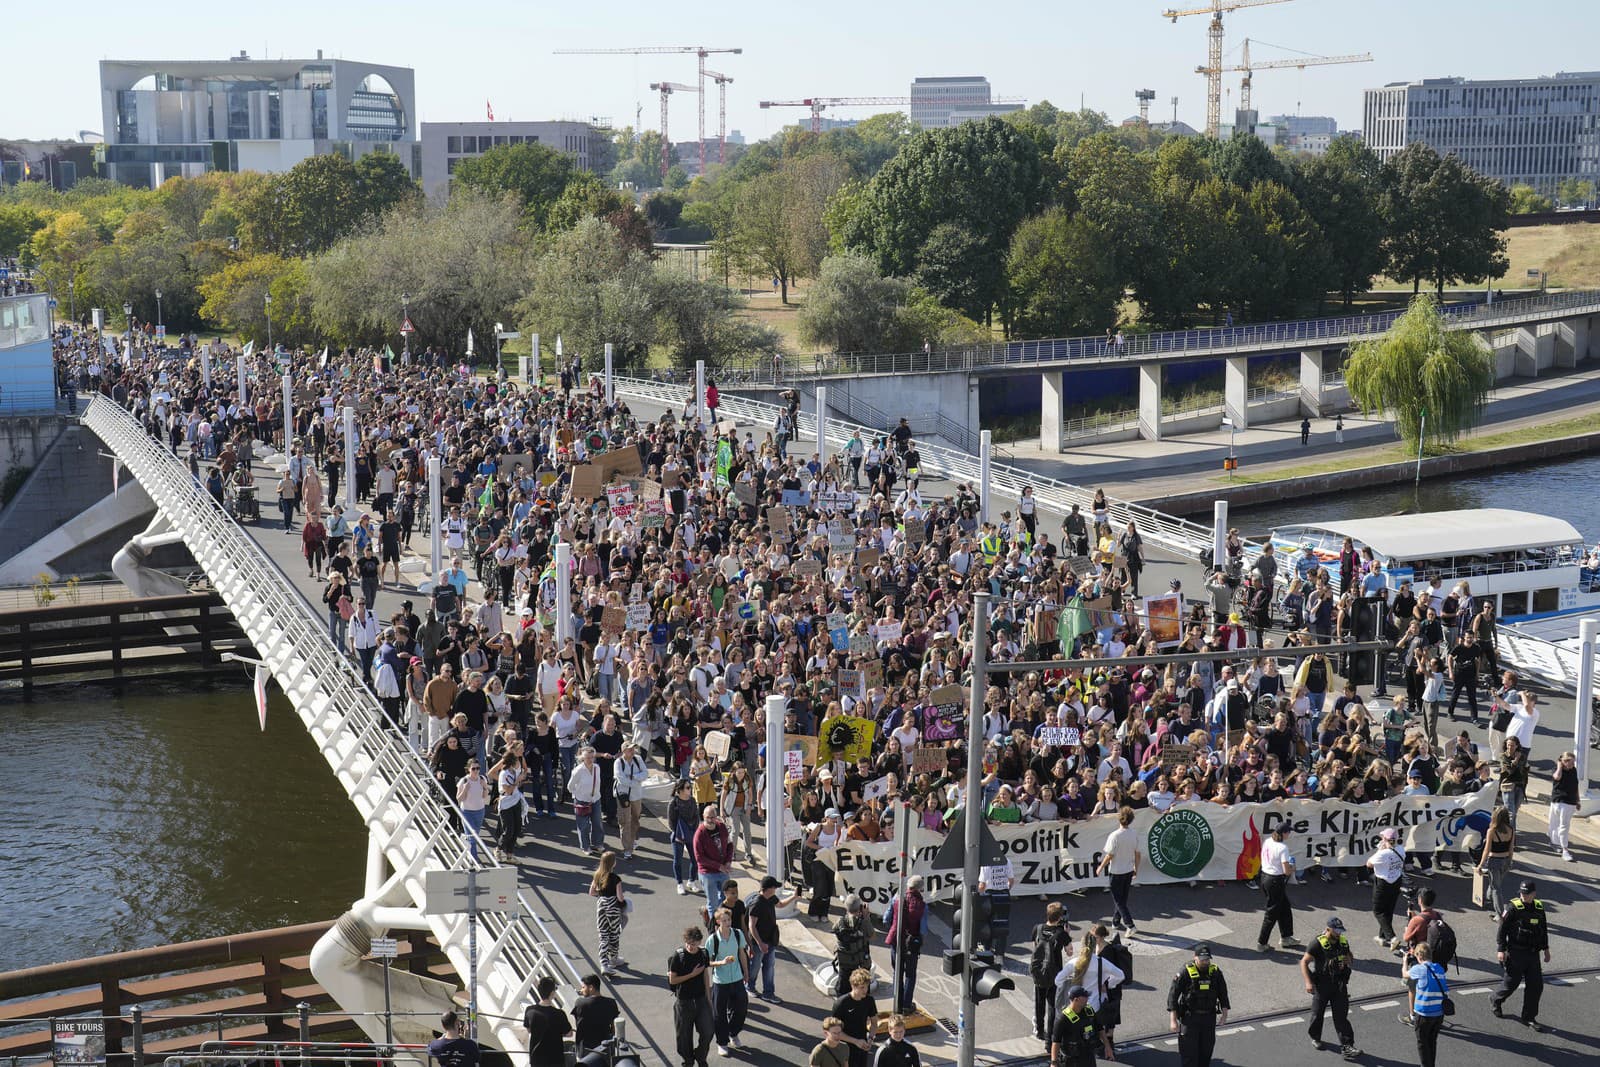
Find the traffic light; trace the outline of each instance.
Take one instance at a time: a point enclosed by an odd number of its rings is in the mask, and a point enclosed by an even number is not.
[[[975,921],[973,942],[975,946],[991,946],[993,937],[991,921],[992,915],[992,904],[987,894],[974,893],[974,917]],[[962,896],[956,898],[956,908],[952,921],[952,944],[959,946],[962,942],[962,926],[965,912]],[[969,891],[963,888],[963,894]]]
[[[970,993],[975,1003],[998,998],[1005,992],[1015,990],[1015,983],[1012,978],[1006,976],[992,953],[975,953],[973,957]],[[950,976],[959,976],[963,973],[964,956],[958,949],[943,953],[943,973]]]

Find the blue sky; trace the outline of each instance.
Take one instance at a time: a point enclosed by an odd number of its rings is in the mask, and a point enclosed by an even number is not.
[[[489,0],[455,3],[276,0],[250,5],[190,0],[78,0],[67,12],[50,4],[17,3],[6,14],[5,90],[0,90],[0,137],[65,137],[100,125],[97,61],[102,58],[220,58],[246,49],[253,57],[301,57],[324,53],[416,68],[421,121],[483,119],[488,100],[501,120],[607,116],[619,124],[632,122],[638,104],[646,127],[657,126],[658,103],[647,82],[694,80],[694,56],[554,56],[553,48],[646,45],[740,46],[743,55],[714,57],[710,65],[729,74],[729,126],[757,140],[804,116],[801,110],[759,110],[757,101],[820,95],[902,96],[916,75],[987,75],[996,93],[1075,108],[1080,101],[1119,120],[1136,112],[1135,89],[1157,92],[1156,114],[1168,118],[1176,94],[1179,117],[1198,127],[1204,120],[1204,79],[1192,70],[1205,59],[1207,17],[1163,20],[1161,0],[964,0],[816,0],[782,5],[704,0],[673,4],[620,0],[607,3]],[[1372,52],[1372,64],[1264,72],[1255,77],[1256,106],[1263,113],[1332,114],[1345,129],[1359,126],[1361,90],[1387,82],[1453,74],[1480,78],[1528,76],[1600,67],[1594,0],[1540,0],[1518,4],[1472,0],[1295,0],[1226,15],[1227,48],[1234,58],[1243,38],[1321,54]],[[692,139],[695,120],[693,96],[674,98],[673,138]],[[1256,59],[1286,56],[1262,43],[1252,43]],[[715,92],[708,92],[708,134],[715,134]],[[1238,75],[1224,81],[1237,97]]]

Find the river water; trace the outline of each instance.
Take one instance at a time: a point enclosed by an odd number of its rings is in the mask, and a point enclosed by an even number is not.
[[[119,699],[98,688],[45,689],[30,706],[3,696],[4,741],[0,745],[0,781],[7,783],[0,825],[0,891],[6,935],[0,938],[0,972],[124,950],[338,917],[361,892],[365,852],[364,826],[285,698],[274,692],[264,734],[248,687],[199,692],[166,682],[143,684]]]
[[[6,936],[0,939],[0,971],[128,949],[338,917],[360,893],[365,845],[362,824],[287,702],[274,690],[265,734],[260,731],[248,688],[197,693],[168,683],[149,683],[119,700],[97,689],[46,690],[35,705],[5,704],[0,777],[8,785],[0,828],[0,900],[6,908]],[[1593,488],[1600,483],[1600,456],[1423,482],[1419,493],[1408,483],[1236,511],[1235,524],[1252,537],[1289,522],[1492,506],[1534,511],[1568,519],[1590,540],[1600,535],[1600,511]]]
[[[1230,520],[1246,537],[1262,537],[1278,526],[1302,522],[1375,517],[1395,514],[1495,507],[1539,513],[1568,520],[1591,545],[1600,535],[1600,503],[1595,490],[1600,484],[1600,456],[1593,455],[1535,465],[1519,466],[1421,482],[1419,489],[1407,481],[1387,486],[1348,491],[1234,510]]]

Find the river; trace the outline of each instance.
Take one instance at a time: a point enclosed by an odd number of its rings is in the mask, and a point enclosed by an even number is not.
[[[273,691],[265,733],[260,730],[253,696],[247,687],[198,692],[173,682],[143,683],[120,699],[99,688],[44,689],[31,706],[4,695],[5,742],[0,748],[0,779],[7,782],[4,817],[0,819],[0,899],[6,907],[6,936],[0,939],[0,972],[111,952],[338,917],[361,892],[365,852],[365,828],[285,698]]]
[[[1401,513],[1495,507],[1539,513],[1568,520],[1591,545],[1600,535],[1600,509],[1595,502],[1595,486],[1600,483],[1600,456],[1590,455],[1533,466],[1526,465],[1432,480],[1424,479],[1418,488],[1409,482],[1235,509],[1231,521],[1246,537],[1262,537],[1275,527],[1302,522],[1374,517]]]

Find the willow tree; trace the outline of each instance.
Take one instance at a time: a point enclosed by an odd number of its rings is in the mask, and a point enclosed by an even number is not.
[[[1493,355],[1486,343],[1472,330],[1450,330],[1433,296],[1420,295],[1384,335],[1352,345],[1344,375],[1352,398],[1367,413],[1390,411],[1400,436],[1414,447],[1422,437],[1434,444],[1448,444],[1479,423],[1486,398],[1496,382]]]

